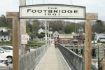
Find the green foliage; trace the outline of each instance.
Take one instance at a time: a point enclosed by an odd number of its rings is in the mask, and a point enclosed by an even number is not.
[[[40,22],[38,20],[34,20],[32,26],[32,32],[36,34],[38,31]]]
[[[36,40],[32,40],[28,42],[27,46],[29,46],[35,48],[40,47],[46,43],[41,41]]]
[[[60,20],[55,20],[57,21],[51,21],[47,22],[49,23],[49,28],[51,28],[53,32],[54,31],[63,31],[64,27],[64,22]]]
[[[30,36],[32,32],[32,26],[29,22],[28,20],[26,23],[26,31]]]
[[[0,17],[0,27],[6,27],[11,28],[12,26],[10,21],[7,21],[6,17],[3,15]]]
[[[38,30],[40,27],[39,28],[40,22],[37,20],[33,20],[35,21],[30,21],[32,22],[31,24],[29,20],[28,22],[27,20],[26,27],[26,32],[31,36],[31,40],[32,39],[36,38],[38,31]]]
[[[97,19],[96,24],[93,25],[93,31],[97,33],[104,33],[105,31],[105,25],[102,20],[98,20]]]
[[[43,33],[38,34],[38,38],[44,38],[45,37],[45,33],[41,32]]]
[[[11,41],[5,41],[7,42],[3,41],[1,43],[0,41],[0,45],[11,45],[12,44]]]
[[[78,24],[72,23],[71,24],[67,24],[64,29],[64,32],[67,34],[74,32],[77,32],[78,26]]]

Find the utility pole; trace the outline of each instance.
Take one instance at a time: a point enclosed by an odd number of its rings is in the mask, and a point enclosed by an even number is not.
[[[99,44],[98,46],[98,70],[100,70],[100,58],[99,53],[100,55],[99,50]]]
[[[26,0],[20,0],[20,6],[22,6],[26,5]]]
[[[47,45],[47,39],[48,41],[47,36],[47,24],[46,20],[44,20],[45,24],[44,23],[45,27],[45,35],[46,47]]]
[[[48,45],[50,45],[50,40],[49,29],[49,23],[47,21],[47,25],[48,35]]]
[[[20,38],[22,34],[26,34],[26,20],[24,19],[20,19]],[[26,52],[26,45],[24,44],[20,44],[21,54],[27,53]],[[25,6],[26,4],[26,0],[20,0],[20,6]]]
[[[102,70],[105,70],[105,46],[104,48],[105,45],[103,45],[104,49],[104,56],[102,62]]]

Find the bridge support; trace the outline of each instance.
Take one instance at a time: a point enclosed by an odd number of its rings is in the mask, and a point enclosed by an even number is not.
[[[85,44],[84,51],[84,55],[85,69],[83,70],[91,70],[91,54],[92,50],[91,39],[92,36],[90,35],[92,34],[91,31],[91,23],[90,25],[91,21],[90,20],[86,20],[85,27]]]
[[[13,18],[13,22],[12,26],[13,28],[12,29],[12,33],[13,37],[12,35],[13,41],[12,39],[13,51],[13,70],[19,70],[19,51],[20,39],[19,37],[20,33],[19,28],[19,24],[18,20],[19,22],[18,18],[15,18],[14,20]]]
[[[93,20],[97,20],[98,17],[96,13],[87,13],[86,16],[85,30],[85,41],[84,54],[84,61],[85,65],[84,70],[91,70],[91,64],[92,66],[91,62],[93,61],[91,61],[92,57],[92,52],[91,54],[92,50],[92,43],[91,45],[92,34],[91,21]]]
[[[13,53],[13,70],[19,70],[19,49],[20,41],[19,34],[20,36],[19,25],[19,21],[18,17],[19,13],[17,12],[7,12],[6,15],[7,20],[8,19],[12,19],[12,39]]]
[[[101,70],[105,70],[105,58],[104,56],[103,63],[102,67],[103,69]]]

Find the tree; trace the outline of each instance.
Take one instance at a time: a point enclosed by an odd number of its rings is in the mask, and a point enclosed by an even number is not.
[[[79,24],[73,23],[69,23],[71,24],[66,24],[65,29],[64,27],[64,32],[67,34],[74,32],[77,32],[77,29],[79,29],[78,25],[79,27]]]
[[[40,22],[38,20],[34,20],[32,21],[27,21],[27,25],[26,28],[27,32],[31,37],[31,39],[34,39],[37,35],[39,27],[40,28],[39,24],[40,26]],[[32,22],[32,23],[31,24],[31,22]]]
[[[30,36],[32,33],[32,26],[29,21],[26,21],[26,31]]]
[[[32,26],[32,32],[36,37],[38,32],[38,31],[40,27],[40,22],[38,20],[34,20]]]
[[[38,34],[38,38],[44,38],[45,37],[45,33],[41,32],[42,33]]]
[[[97,33],[101,33],[105,32],[105,25],[102,20],[98,20],[97,19],[96,24],[93,25],[93,31]]]
[[[64,22],[60,20],[55,20],[57,21],[48,21],[49,25],[49,29],[50,27],[52,31],[63,31],[64,27]]]
[[[6,17],[3,15],[0,17],[0,27],[6,27],[11,28],[12,27],[11,23],[13,23],[11,21],[7,21]]]

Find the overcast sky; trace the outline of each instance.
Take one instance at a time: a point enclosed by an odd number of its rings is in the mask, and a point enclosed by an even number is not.
[[[105,20],[105,0],[25,0],[27,1],[27,5],[30,4],[47,4],[45,3],[49,4],[47,3],[58,4],[62,4],[77,5],[86,6],[86,10],[87,12],[98,13],[99,17],[99,19]],[[8,10],[9,12],[12,11],[16,11],[16,12],[20,9],[18,8],[19,6],[19,0],[2,0],[0,3],[0,15],[5,14]]]

